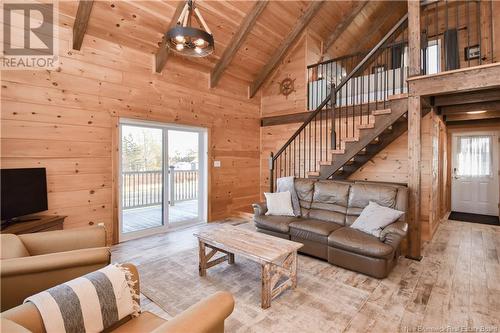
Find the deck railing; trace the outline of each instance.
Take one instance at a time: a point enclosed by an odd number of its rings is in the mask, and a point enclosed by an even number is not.
[[[154,170],[152,171],[128,171],[122,173],[122,207],[126,209],[161,205],[163,201],[163,172],[160,170]],[[171,167],[169,174],[169,202],[171,206],[180,201],[194,200],[198,198],[198,186],[199,174],[198,170],[176,170]]]

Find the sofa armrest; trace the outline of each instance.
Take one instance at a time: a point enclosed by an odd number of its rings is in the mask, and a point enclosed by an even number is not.
[[[92,249],[86,249],[28,257],[7,259],[1,260],[0,271],[0,277],[2,282],[0,286],[1,294],[1,302],[0,307],[2,311],[9,309],[22,303],[25,298],[52,287],[104,267],[110,263],[110,253],[108,248],[94,248]]]
[[[110,262],[110,253],[109,248],[98,248],[86,249],[47,254],[35,256],[7,259],[2,260],[0,269],[1,277],[3,278],[16,275],[22,275],[63,269],[81,266],[93,265],[98,263],[107,264]]]
[[[254,215],[257,216],[265,215],[265,214],[267,211],[267,204],[264,202],[260,202],[262,203],[256,203],[252,204],[253,209],[254,211]]]
[[[34,304],[30,302],[27,302],[20,305],[10,309],[1,313],[2,327],[2,332],[12,332],[8,330],[4,330],[4,321],[10,321],[23,328],[19,329],[17,326],[15,331],[11,331],[17,333],[26,332],[21,330],[24,329],[28,332],[39,333],[46,332],[42,317],[40,313]]]
[[[24,327],[14,322],[7,319],[1,318],[0,319],[0,327],[3,332],[14,333],[29,333],[32,331],[30,331]]]
[[[195,333],[224,333],[224,321],[232,312],[234,308],[234,300],[232,295],[228,292],[218,292],[213,295],[203,300],[192,306],[171,320],[163,324],[152,332],[157,333],[182,333],[186,332]]]
[[[383,229],[380,235],[380,240],[396,249],[399,245],[402,239],[406,237],[408,228],[408,224],[403,221],[399,221],[389,225]]]
[[[106,232],[104,226],[94,226],[92,227],[88,227],[60,230],[36,233],[19,235],[19,237],[30,254],[32,256],[41,255],[50,253],[70,251],[89,248],[106,247]]]

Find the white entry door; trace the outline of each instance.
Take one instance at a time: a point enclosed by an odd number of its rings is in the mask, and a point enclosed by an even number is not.
[[[458,133],[453,135],[452,140],[452,211],[498,216],[499,214],[499,180],[498,176],[499,164],[499,157],[498,132],[476,132],[472,133]]]

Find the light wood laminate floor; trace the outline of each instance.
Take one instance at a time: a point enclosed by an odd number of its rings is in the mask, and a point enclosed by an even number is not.
[[[369,281],[371,293],[365,303],[351,314],[352,318],[347,326],[339,329],[346,332],[395,332],[399,331],[444,332],[457,332],[472,328],[477,331],[500,332],[500,227],[452,221],[446,221],[440,225],[432,241],[424,244],[423,260],[419,262],[402,258],[388,278],[380,280],[370,278],[357,274],[345,273],[349,278],[344,281],[350,288],[365,288]],[[123,243],[113,247],[112,258],[114,262],[131,262],[138,265],[197,246],[196,238],[191,234],[200,227],[193,227],[182,230],[148,237]],[[145,298],[146,308],[161,314],[163,311]],[[168,314],[162,314],[168,318]]]

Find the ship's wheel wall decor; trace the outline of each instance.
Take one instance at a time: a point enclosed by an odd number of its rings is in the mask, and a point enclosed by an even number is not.
[[[279,84],[279,89],[281,90],[278,92],[286,97],[292,93],[295,92],[294,83],[295,85],[295,79],[287,78],[286,78],[277,84]]]

